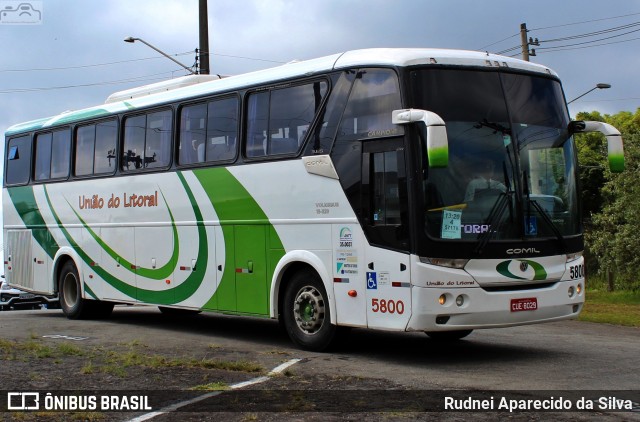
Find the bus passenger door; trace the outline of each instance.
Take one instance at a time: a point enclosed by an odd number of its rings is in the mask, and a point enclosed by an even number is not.
[[[365,253],[367,305],[367,321],[370,328],[405,330],[411,311],[408,196],[404,144],[402,138],[363,141],[362,184],[362,213],[363,227],[369,244]]]
[[[237,310],[240,313],[268,315],[268,297],[266,257],[266,227],[262,225],[236,225],[235,230],[235,262]]]

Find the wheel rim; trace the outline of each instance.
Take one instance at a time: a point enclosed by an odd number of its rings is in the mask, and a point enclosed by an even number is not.
[[[77,279],[73,273],[67,273],[63,280],[63,299],[66,307],[71,308],[75,306],[78,300],[78,290]]]
[[[325,314],[324,300],[321,293],[315,288],[311,286],[306,286],[299,290],[295,298],[293,311],[296,323],[299,329],[305,333],[311,335],[317,333],[323,325]]]

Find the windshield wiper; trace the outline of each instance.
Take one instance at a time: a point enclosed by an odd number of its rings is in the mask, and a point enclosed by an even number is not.
[[[506,189],[506,192],[501,192],[500,195],[493,206],[486,221],[489,229],[478,237],[478,244],[475,250],[476,254],[481,254],[489,241],[492,234],[497,233],[500,225],[494,229],[494,225],[501,220],[506,208],[509,208],[511,219],[513,219],[513,202],[511,198],[515,191],[511,187],[511,182],[509,178],[506,164],[503,160],[503,172]]]
[[[528,180],[528,175],[525,170],[523,173],[523,187],[527,202],[527,219],[525,224],[529,224],[531,217],[531,207],[532,205],[540,215],[543,220],[549,226],[551,230],[558,240],[564,253],[567,249],[564,237],[562,235],[556,226],[538,202],[534,200],[532,201],[530,197],[529,185]],[[525,227],[525,235],[527,229]]]
[[[474,125],[474,128],[479,129],[483,127],[486,127],[494,130],[495,133],[499,132],[503,134],[503,135],[510,134],[510,129],[498,123],[492,122],[490,122],[485,118],[476,125]]]
[[[529,200],[529,201],[538,212],[542,218],[549,226],[551,230],[558,240],[561,246],[563,253],[566,253],[567,249],[566,243],[564,238],[556,226],[546,213],[542,207],[534,199],[533,201]]]
[[[501,225],[500,221],[506,209],[511,207],[511,197],[513,192],[510,191],[506,192],[501,192],[499,197],[492,208],[490,213],[486,221],[487,221],[488,230],[478,236],[478,244],[475,251],[479,256],[483,251],[493,234],[498,232],[498,230]],[[495,226],[497,222],[499,226]],[[510,216],[513,216],[512,212]]]

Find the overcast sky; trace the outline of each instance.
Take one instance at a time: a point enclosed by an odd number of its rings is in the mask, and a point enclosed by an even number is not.
[[[353,49],[373,47],[427,47],[465,49],[499,52],[520,45],[519,28],[524,21],[530,30],[529,35],[542,41],[532,61],[551,67],[559,73],[568,99],[574,98],[600,82],[611,83],[612,89],[593,92],[570,106],[571,115],[581,110],[596,110],[611,114],[622,110],[635,111],[640,105],[640,87],[638,73],[640,66],[640,0],[610,0],[606,3],[581,0],[539,0],[533,1],[489,0],[209,0],[209,27],[212,73],[231,75],[273,66],[295,59],[303,60]],[[122,41],[128,36],[139,37],[172,55],[183,53],[175,58],[189,66],[193,64],[198,40],[198,0],[43,0],[30,2],[42,9],[41,24],[19,25],[0,24],[0,43],[2,50],[0,65],[0,132],[16,123],[102,103],[111,92],[186,74],[184,70],[141,43],[130,44]],[[29,2],[0,0],[1,7]],[[595,36],[575,37],[599,31]],[[519,54],[515,48],[504,55]],[[559,41],[543,41],[570,37]]]
[[[520,23],[526,23],[531,37],[540,39],[538,54],[530,60],[555,69],[562,78],[567,99],[573,99],[601,82],[612,84],[612,88],[593,92],[570,105],[571,115],[583,110],[595,110],[610,114],[625,110],[634,112],[640,105],[640,0],[538,0],[532,1],[490,0],[209,0],[209,29],[212,73],[232,75],[274,66],[296,59],[304,60],[353,49],[376,47],[428,47],[478,50],[518,55],[519,37]],[[17,123],[99,104],[112,92],[187,74],[181,68],[141,43],[130,44],[122,41],[129,36],[142,38],[189,66],[193,65],[198,39],[198,0],[64,0],[16,1],[0,0],[0,9],[29,2],[42,13],[35,24],[6,24],[7,15],[0,16],[0,132]]]

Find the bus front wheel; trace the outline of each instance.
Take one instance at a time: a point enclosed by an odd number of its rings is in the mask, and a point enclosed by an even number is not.
[[[336,333],[336,326],[331,324],[329,305],[326,292],[319,276],[313,270],[304,270],[295,273],[286,287],[283,306],[283,320],[285,330],[294,343],[306,350],[323,351],[330,347],[334,340]]]

